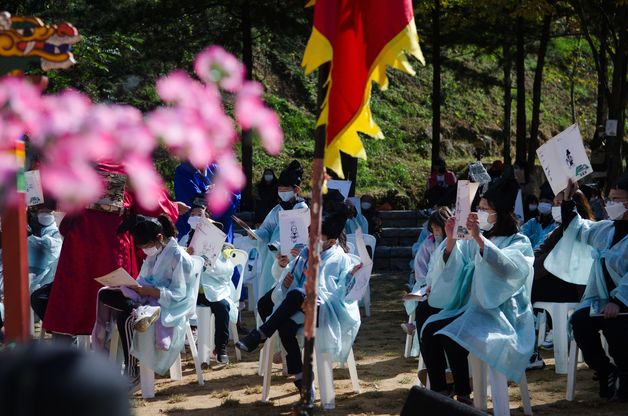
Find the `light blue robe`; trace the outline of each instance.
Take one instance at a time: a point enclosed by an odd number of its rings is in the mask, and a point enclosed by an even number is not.
[[[225,250],[222,251],[215,264],[210,270],[204,270],[201,274],[200,285],[207,300],[211,302],[217,302],[225,299],[229,305],[229,320],[234,323],[237,323],[238,310],[238,306],[234,301],[236,290],[231,279],[234,269],[233,263],[225,257]]]
[[[62,238],[57,226],[54,222],[53,224],[41,228],[41,236],[31,235],[27,238],[28,244],[28,254],[30,282],[29,289],[31,293],[35,290],[44,285],[51,283],[54,278],[61,250],[62,242]]]
[[[321,253],[321,261],[319,267],[318,290],[318,301],[320,305],[316,338],[316,349],[322,353],[329,353],[334,361],[342,363],[346,362],[350,350],[357,335],[361,322],[357,301],[347,302],[345,298],[348,285],[353,277],[350,272],[357,263],[337,244]],[[302,290],[306,279],[303,269],[306,264],[309,249],[305,248],[283,271],[279,281],[273,292],[273,300],[276,309],[289,291],[293,289]],[[288,273],[293,270],[294,280],[289,288],[284,287],[283,280]],[[304,312],[298,312],[290,318],[301,326],[304,322]]]
[[[359,227],[364,234],[368,234],[368,222],[362,214],[358,213],[356,217],[347,219],[345,226],[345,234],[354,234]]]
[[[143,285],[149,285],[160,290],[160,296],[158,302],[161,309],[160,318],[162,325],[173,329],[170,347],[165,351],[156,349],[156,337],[154,324],[144,333],[135,332],[131,353],[155,372],[163,375],[168,371],[180,353],[184,345],[187,317],[194,311],[197,296],[193,282],[197,276],[193,276],[193,260],[183,247],[179,246],[175,238],[170,238],[160,254],[148,257],[143,264],[138,277],[138,284]]]
[[[532,218],[521,226],[521,233],[527,236],[531,243],[533,249],[537,249],[545,240],[551,232],[558,227],[558,224],[554,221],[547,225],[547,227],[543,228],[540,222],[535,218]]]
[[[272,266],[277,255],[268,249],[268,244],[279,240],[279,224],[278,213],[284,209],[278,204],[271,210],[255,233],[259,236],[261,240],[257,241],[258,245],[258,252],[260,256],[259,261],[263,262],[257,284],[257,290],[258,300],[270,290],[272,289],[276,282],[272,274]],[[308,208],[304,200],[296,203],[292,209]]]
[[[586,283],[586,289],[578,309],[591,306],[594,301],[607,302],[611,296],[621,301],[624,305],[628,305],[628,235],[611,247],[615,231],[614,222],[609,220],[595,222],[583,219],[578,214],[564,231],[561,239],[545,260],[544,266],[552,273],[571,283],[582,284]],[[602,263],[603,258],[608,272],[616,287],[609,294],[605,281]]]
[[[520,381],[529,362],[535,344],[534,321],[530,300],[534,255],[528,238],[521,234],[505,237],[496,237],[490,240],[484,238],[485,247],[482,256],[476,241],[457,241],[446,263],[442,260],[446,243],[441,244],[433,256],[428,275],[432,280],[432,289],[428,300],[430,305],[444,310],[428,319],[427,323],[462,314],[456,319],[437,333],[448,336],[471,353],[516,383]]]

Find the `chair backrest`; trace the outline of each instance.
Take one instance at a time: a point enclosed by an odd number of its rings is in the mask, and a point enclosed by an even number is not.
[[[200,279],[201,274],[203,270],[204,263],[204,259],[199,256],[191,255],[193,264],[189,280],[188,281],[187,294],[190,304],[188,312],[188,316],[192,316],[196,310],[196,305],[197,295],[199,291]]]
[[[367,248],[370,248],[371,259],[374,260],[375,249],[376,245],[376,241],[375,237],[369,234],[363,234],[363,239],[365,244]],[[346,234],[347,242],[352,244],[355,248],[356,240],[355,234]],[[351,253],[357,254],[357,249],[351,251]]]
[[[249,257],[247,251],[237,249],[233,251],[229,260],[231,261],[235,268],[239,268],[240,276],[236,289],[235,294],[233,301],[235,302],[239,302],[241,295],[242,287],[244,279],[244,274],[247,263]]]
[[[347,243],[346,243],[349,250],[349,254],[357,254],[357,250],[355,244],[352,242],[347,241]]]

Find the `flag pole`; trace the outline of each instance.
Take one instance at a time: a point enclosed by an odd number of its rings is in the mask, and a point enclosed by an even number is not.
[[[295,414],[302,416],[312,416],[314,409],[314,404],[312,399],[313,371],[313,358],[317,317],[317,284],[320,256],[320,241],[322,214],[322,190],[324,179],[324,159],[326,134],[324,124],[315,129],[315,140],[314,159],[312,163],[312,194],[310,207],[311,221],[309,234],[307,278],[305,284],[306,298],[303,307],[305,316],[304,329],[304,349],[303,376],[301,400],[295,409]],[[318,76],[317,107],[320,115],[326,93],[326,84],[329,72],[329,62],[319,67]]]

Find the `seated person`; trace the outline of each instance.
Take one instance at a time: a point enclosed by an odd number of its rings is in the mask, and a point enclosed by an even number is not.
[[[439,206],[447,206],[455,203],[457,178],[453,172],[447,169],[446,162],[441,159],[437,159],[434,163],[427,185],[426,198],[430,207]]]
[[[357,210],[357,209],[349,199],[345,202],[348,209],[348,217],[347,222],[345,226],[345,234],[354,234],[358,227],[361,229],[363,234],[369,234],[368,222],[362,213]]]
[[[369,234],[374,236],[377,243],[381,237],[382,221],[379,213],[375,205],[375,199],[370,194],[365,194],[360,198],[361,204],[361,209],[362,215],[366,218],[368,226]]]
[[[98,303],[97,317],[92,336],[95,345],[103,347],[106,336],[105,332],[111,311],[115,312],[116,321],[124,354],[125,371],[131,380],[131,389],[135,390],[139,385],[138,359],[160,374],[165,374],[176,359],[184,345],[186,318],[191,305],[187,297],[188,283],[192,270],[192,260],[189,254],[177,243],[175,227],[169,218],[164,215],[157,218],[141,216],[130,217],[122,225],[118,232],[130,230],[135,244],[147,256],[142,265],[137,281],[138,286],[106,287],[98,292]],[[156,336],[151,343],[152,351],[148,352],[141,346],[135,344],[134,331],[146,331],[154,321],[158,321]]]
[[[550,233],[557,227],[557,225],[552,216],[552,206],[554,195],[548,182],[545,182],[541,187],[540,201],[538,205],[538,215],[529,219],[521,228],[521,233],[525,235],[530,239],[533,249],[537,249],[545,240]]]
[[[345,300],[347,286],[362,265],[357,263],[338,245],[338,239],[344,228],[346,220],[346,213],[330,213],[323,219],[321,235],[321,255],[318,282],[318,300],[319,308],[316,347],[318,351],[330,353],[333,359],[339,362],[345,362],[360,325],[360,316],[357,302],[349,302]],[[295,376],[295,385],[301,392],[302,370],[302,361],[300,348],[296,335],[304,320],[302,306],[305,299],[304,287],[308,265],[308,249],[304,248],[295,259],[288,263],[283,263],[284,268],[280,280],[273,291],[274,310],[262,325],[236,344],[237,348],[249,352],[255,351],[258,345],[278,331],[283,346],[286,351],[288,373]]]

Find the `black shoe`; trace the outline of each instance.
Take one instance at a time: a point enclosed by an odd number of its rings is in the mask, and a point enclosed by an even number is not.
[[[609,400],[615,396],[616,390],[616,384],[618,376],[617,371],[615,367],[613,367],[610,372],[607,373],[595,372],[595,377],[599,382],[599,397]]]
[[[530,361],[527,367],[527,370],[542,369],[546,366],[545,365],[544,361],[539,352],[540,351],[535,351],[530,358]]]
[[[301,398],[303,398],[302,383],[302,379],[297,379],[299,380],[294,379],[294,384],[298,391]],[[316,392],[315,391],[314,382],[312,382],[312,386],[310,392],[310,397],[311,403],[314,403],[315,399]]]
[[[217,366],[215,367],[221,367],[229,364],[229,358],[225,348],[220,348],[222,349],[214,350],[214,354],[216,358],[216,362]]]
[[[246,337],[236,343],[236,348],[246,352],[252,352],[256,350],[259,345],[263,340],[261,338],[261,334],[259,330],[255,329],[250,332]]]

